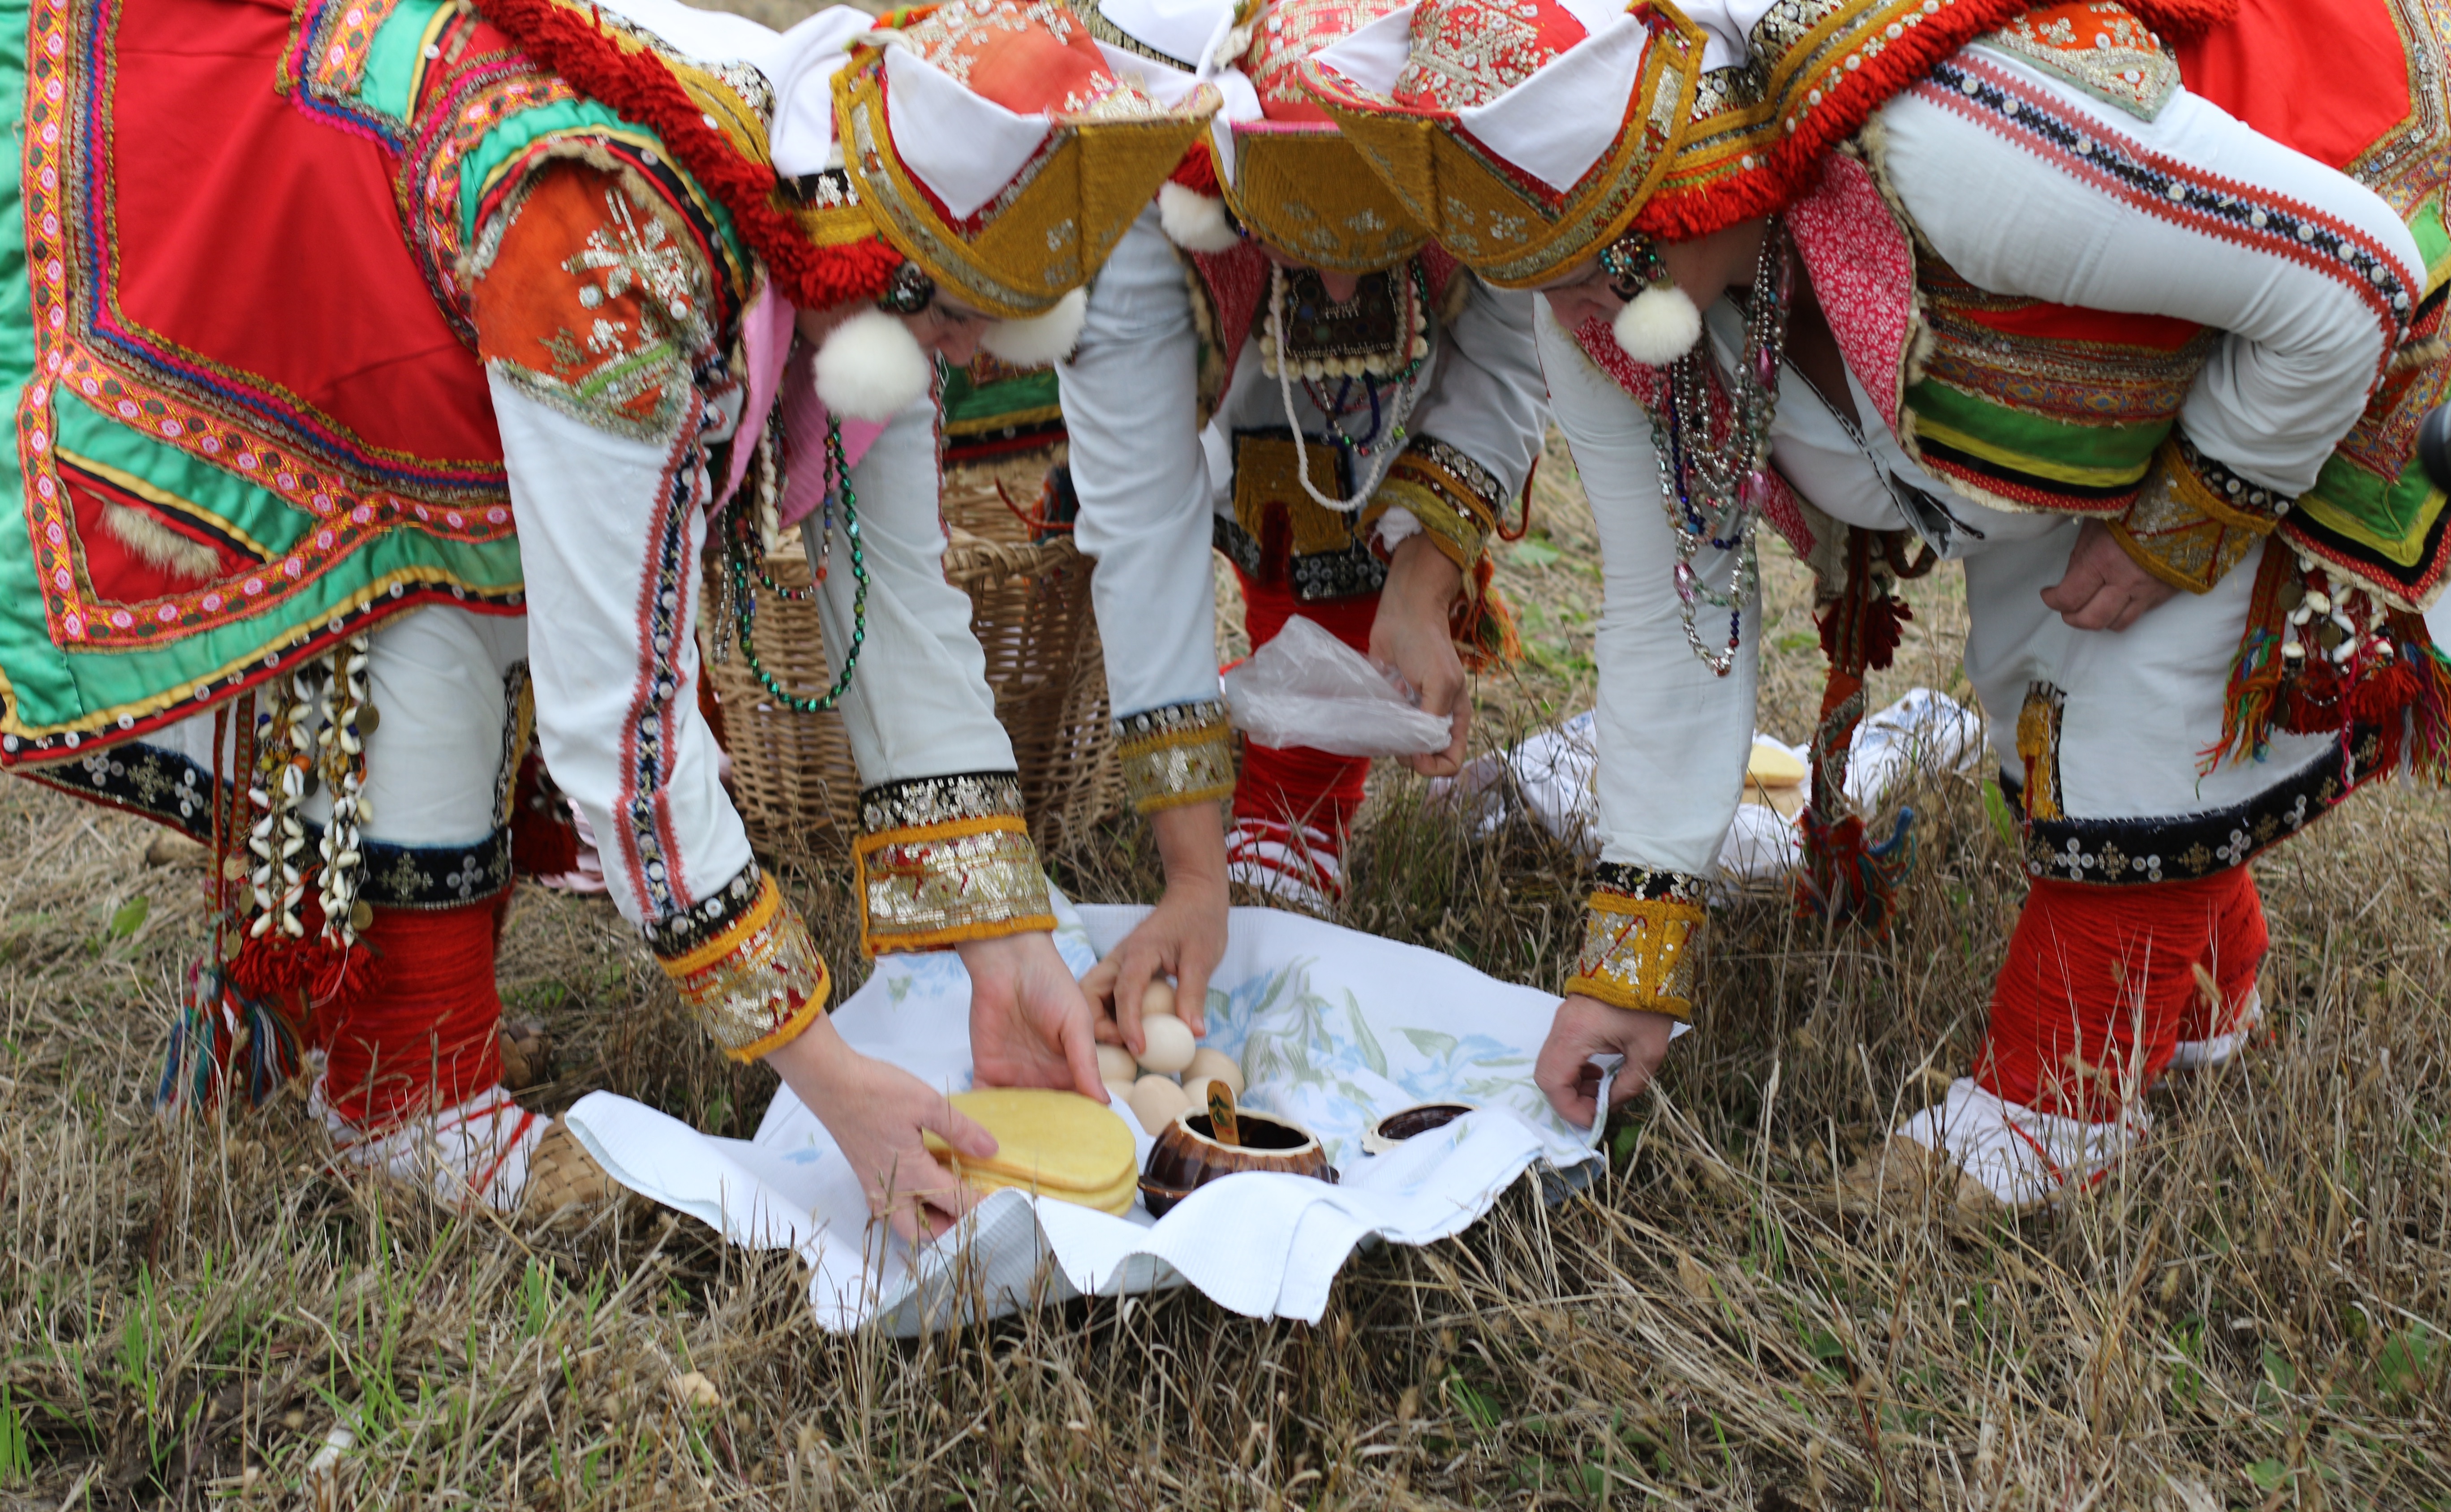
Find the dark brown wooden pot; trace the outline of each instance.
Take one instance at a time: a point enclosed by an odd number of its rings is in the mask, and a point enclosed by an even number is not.
[[[1317,1138],[1298,1126],[1248,1109],[1237,1109],[1236,1119],[1243,1144],[1229,1147],[1214,1139],[1206,1111],[1186,1111],[1159,1132],[1139,1186],[1151,1216],[1160,1217],[1207,1181],[1245,1170],[1277,1171],[1332,1182],[1338,1178]]]

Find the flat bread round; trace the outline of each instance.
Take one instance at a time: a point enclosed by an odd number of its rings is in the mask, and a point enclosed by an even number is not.
[[[1775,747],[1756,742],[1751,749],[1748,760],[1748,778],[1765,788],[1775,789],[1800,786],[1806,779],[1808,769],[1804,761]]]
[[[999,1144],[998,1153],[982,1161],[951,1156],[948,1146],[931,1134],[926,1140],[931,1151],[944,1157],[974,1187],[986,1181],[1036,1189],[1052,1196],[1107,1195],[1136,1179],[1135,1145],[1128,1125],[1113,1110],[1073,1091],[1045,1089],[983,1089],[951,1096],[951,1106],[981,1125]]]

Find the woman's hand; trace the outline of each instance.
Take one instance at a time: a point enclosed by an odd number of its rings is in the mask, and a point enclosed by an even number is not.
[[[2079,630],[2124,632],[2144,615],[2175,596],[2178,591],[2135,561],[2102,521],[2090,519],[2084,523],[2062,580],[2041,591],[2042,600],[2070,626]]]
[[[1108,1099],[1097,1070],[1092,1009],[1047,932],[1032,932],[962,943],[955,948],[971,979],[971,1031],[975,1078],[980,1086],[1070,1088],[1104,1104]]]
[[[1601,1071],[1591,1062],[1594,1056],[1615,1053],[1625,1059],[1611,1088],[1611,1107],[1626,1103],[1650,1084],[1668,1048],[1676,1020],[1659,1013],[1618,1009],[1577,993],[1564,998],[1536,1062],[1535,1081],[1560,1117],[1578,1128],[1592,1128],[1598,1113],[1597,1096]]]
[[[925,1147],[922,1132],[933,1131],[959,1154],[983,1159],[995,1153],[998,1144],[980,1126],[952,1108],[947,1098],[899,1068],[853,1051],[829,1020],[822,1018],[791,1042],[763,1057],[835,1139],[860,1181],[873,1214],[883,1217],[908,1242],[943,1233],[978,1197]]]
[[[1224,832],[1218,804],[1209,801],[1158,811],[1149,816],[1164,864],[1167,890],[1156,908],[1080,982],[1093,1005],[1108,1004],[1112,1018],[1101,1016],[1096,1027],[1098,1040],[1121,1044],[1137,1057],[1144,1048],[1139,1009],[1147,983],[1162,971],[1175,977],[1177,1016],[1198,1036],[1206,1034],[1205,1011],[1207,984],[1226,949],[1228,905]]]
[[[1451,611],[1462,592],[1462,571],[1423,534],[1415,534],[1395,546],[1370,634],[1370,656],[1383,664],[1393,666],[1419,694],[1423,711],[1450,718],[1451,741],[1446,751],[1402,758],[1409,768],[1427,776],[1453,776],[1461,767],[1471,716],[1467,677],[1452,638]]]

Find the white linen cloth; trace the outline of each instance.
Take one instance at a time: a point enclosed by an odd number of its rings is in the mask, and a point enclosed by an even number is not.
[[[1494,834],[1518,805],[1552,835],[1589,852],[1599,846],[1596,778],[1600,764],[1597,714],[1587,710],[1506,750],[1473,758],[1455,778],[1435,779],[1429,786],[1433,799],[1477,817],[1481,835]],[[1915,771],[1967,773],[1976,769],[1987,745],[1979,713],[1930,688],[1916,688],[1860,722],[1853,744],[1845,786],[1849,801],[1866,814],[1878,809]],[[1764,803],[1740,802],[1718,849],[1714,880],[1728,885],[1785,876],[1801,862],[1800,835],[1796,823]],[[1756,730],[1753,743],[1809,763],[1801,792],[1808,800],[1813,790],[1808,750]]]
[[[598,1091],[567,1113],[571,1130],[615,1178],[644,1196],[699,1218],[744,1247],[796,1249],[811,1270],[810,1302],[819,1325],[839,1330],[871,1324],[902,1337],[1080,1295],[1117,1296],[1189,1285],[1238,1314],[1318,1321],[1343,1261],[1366,1239],[1422,1245],[1462,1230],[1533,1165],[1597,1170],[1596,1135],[1558,1120],[1530,1078],[1559,1000],[1554,993],[1495,980],[1450,957],[1278,911],[1238,907],[1230,914],[1227,951],[1209,990],[1207,1043],[1245,1065],[1245,1106],[1293,1120],[1323,1139],[1341,1182],[1248,1172],[1208,1184],[1157,1221],[1138,1206],[1120,1217],[1009,1189],[987,1196],[969,1220],[933,1246],[915,1249],[871,1224],[856,1177],[823,1126],[785,1089],[751,1141],[714,1138],[631,1100]],[[833,1017],[849,1043],[955,1092],[971,1087],[967,975],[954,952],[889,956]],[[1078,973],[1146,915],[1143,907],[1074,907],[1058,893],[1056,944]],[[1361,1131],[1385,1113],[1428,1101],[1467,1101],[1479,1110],[1383,1155],[1363,1155]],[[1151,1141],[1119,1102],[1145,1161]]]

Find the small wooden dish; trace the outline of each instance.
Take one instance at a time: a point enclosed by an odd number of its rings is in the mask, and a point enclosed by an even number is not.
[[[1473,1105],[1441,1102],[1416,1105],[1389,1114],[1379,1120],[1364,1132],[1362,1143],[1365,1152],[1374,1155],[1386,1153],[1409,1139],[1445,1126],[1474,1109]]]
[[[1338,1177],[1317,1137],[1299,1126],[1246,1108],[1235,1110],[1243,1144],[1229,1147],[1214,1139],[1207,1111],[1185,1111],[1159,1132],[1139,1186],[1151,1216],[1160,1217],[1200,1187],[1220,1177],[1248,1170],[1276,1171],[1333,1182]]]

